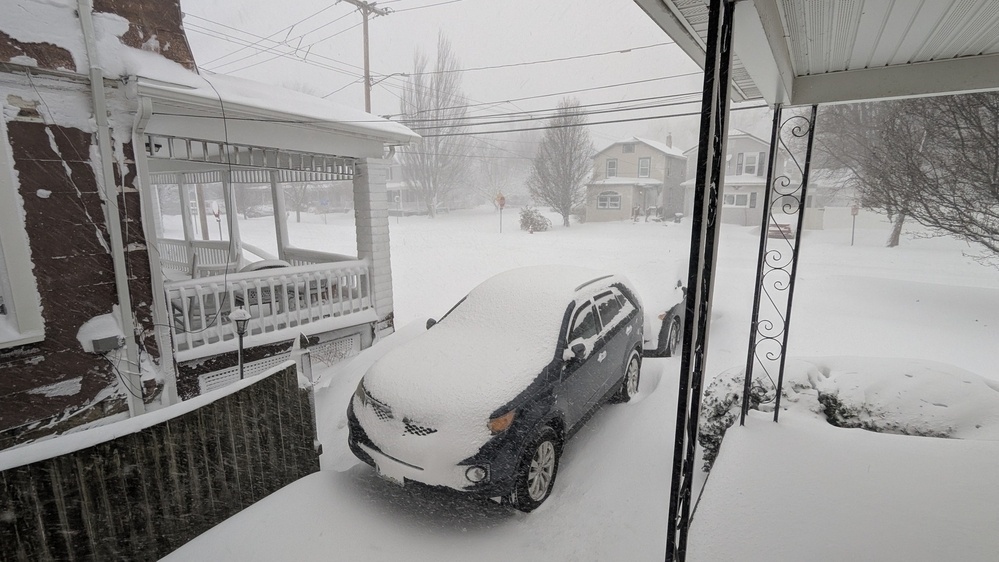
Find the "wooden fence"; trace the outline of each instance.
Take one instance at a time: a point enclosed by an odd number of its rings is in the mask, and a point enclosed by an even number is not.
[[[0,560],[156,560],[280,487],[319,469],[314,412],[309,388],[300,388],[295,364],[287,365],[228,395],[149,427],[67,454],[0,471]]]

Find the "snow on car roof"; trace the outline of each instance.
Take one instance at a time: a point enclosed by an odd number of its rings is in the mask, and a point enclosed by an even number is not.
[[[554,359],[560,330],[566,310],[581,285],[607,274],[585,268],[562,266],[538,266],[515,269],[495,276],[472,290],[463,302],[429,331],[387,354],[370,368],[364,379],[365,387],[372,396],[412,419],[433,423],[443,415],[450,419],[457,415],[467,415],[469,423],[485,423],[478,417],[487,416],[514,398],[532,382],[546,365]],[[592,287],[604,286],[617,279],[611,277]]]

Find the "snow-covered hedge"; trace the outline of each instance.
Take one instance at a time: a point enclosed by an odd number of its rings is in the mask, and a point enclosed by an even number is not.
[[[999,440],[999,381],[986,379],[954,366],[918,360],[840,357],[787,360],[780,407],[810,412],[836,426],[896,434],[969,439]],[[744,368],[735,368],[722,373],[709,384],[703,396],[698,439],[704,450],[704,470],[708,471],[717,456],[725,433],[739,418],[744,382]],[[765,373],[754,371],[750,394],[750,408],[772,412],[775,402],[774,385]]]

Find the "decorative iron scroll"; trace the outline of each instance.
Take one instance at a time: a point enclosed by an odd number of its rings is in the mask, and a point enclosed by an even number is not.
[[[745,419],[751,401],[761,404],[773,403],[774,421],[778,420],[799,248],[807,196],[807,188],[817,106],[812,106],[806,110],[779,107],[775,111],[768,171],[768,189],[764,196],[757,275],[748,354],[743,393],[741,424]],[[765,375],[753,378],[756,367]]]

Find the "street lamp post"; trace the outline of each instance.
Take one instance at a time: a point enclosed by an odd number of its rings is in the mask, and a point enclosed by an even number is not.
[[[248,322],[251,318],[251,314],[242,307],[239,307],[230,314],[230,320],[234,322],[236,326],[236,330],[238,337],[238,362],[240,379],[244,379],[243,341]]]

